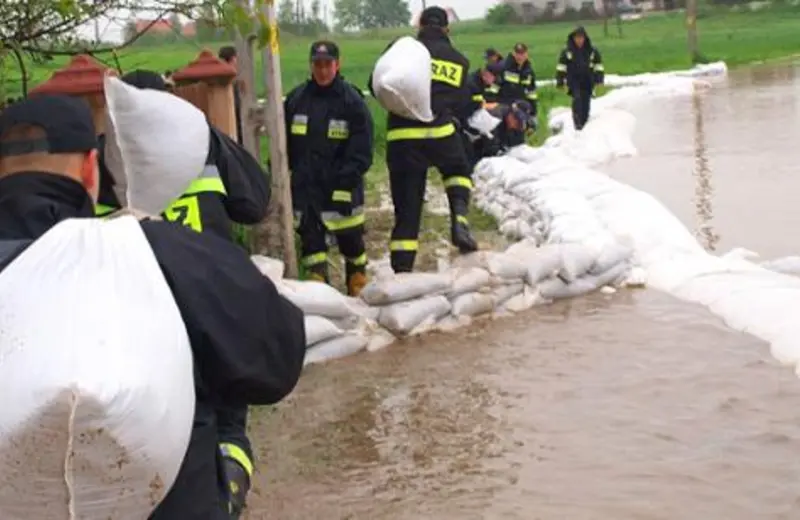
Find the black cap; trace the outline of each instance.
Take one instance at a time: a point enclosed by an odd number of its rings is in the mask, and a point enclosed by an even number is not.
[[[504,70],[505,66],[503,62],[490,62],[486,64],[485,69],[496,76],[502,75]]]
[[[515,44],[513,48],[513,52],[519,54],[524,53],[528,51],[528,48],[526,44],[521,42],[519,42]]]
[[[573,30],[573,35],[581,35],[585,37],[587,36],[587,32],[583,26],[578,26]]]
[[[39,153],[62,154],[85,153],[98,147],[91,110],[85,100],[62,95],[51,95],[36,95],[13,104],[0,112],[0,135],[20,125],[27,125],[40,128],[46,136],[40,139],[0,143],[0,156],[12,156]]]
[[[423,10],[419,19],[419,25],[422,27],[448,27],[449,23],[447,12],[443,8],[436,6],[432,6]]]
[[[152,71],[139,69],[128,73],[121,77],[122,81],[132,86],[142,89],[149,89],[163,91],[167,91],[166,83],[161,75]]]
[[[311,61],[322,60],[338,60],[340,55],[338,46],[334,42],[328,41],[316,41],[311,45],[310,52],[310,57]]]
[[[490,60],[490,59],[501,55],[500,54],[495,48],[487,48],[484,52],[484,57],[486,60]]]

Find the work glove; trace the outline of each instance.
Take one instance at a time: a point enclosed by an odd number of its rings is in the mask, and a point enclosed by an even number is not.
[[[352,192],[349,190],[343,190],[339,189],[332,192],[330,201],[331,203],[331,209],[344,216],[351,216],[353,211],[352,196]]]

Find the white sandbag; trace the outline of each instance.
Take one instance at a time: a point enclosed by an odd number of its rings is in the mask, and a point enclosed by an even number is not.
[[[0,408],[0,517],[4,520],[35,519],[145,519],[168,492],[183,461],[192,427],[195,404],[192,353],[181,315],[143,231],[135,218],[128,216],[110,220],[72,219],[58,224],[25,251],[0,274],[0,393],[4,402]]]
[[[526,283],[531,286],[536,286],[539,282],[552,277],[561,272],[564,266],[564,261],[561,248],[561,245],[554,245],[546,244],[530,252],[527,263],[528,269],[526,279]]]
[[[509,299],[522,293],[525,287],[523,283],[517,283],[498,287],[492,292],[493,300],[494,298],[495,307],[502,307]]]
[[[277,285],[279,292],[302,310],[306,314],[320,316],[331,319],[345,318],[358,315],[350,305],[347,297],[331,286],[322,282],[310,281],[301,281],[285,279]]]
[[[590,275],[582,277],[570,283],[566,283],[563,279],[557,277],[540,283],[537,289],[543,298],[551,300],[570,298],[583,295],[594,291],[606,285],[614,283],[621,283],[628,274],[630,270],[629,266],[625,263],[621,263],[616,265],[606,272],[599,275]]]
[[[126,84],[118,78],[107,76],[104,81],[107,109],[105,163],[118,186],[124,186],[124,193],[117,193],[122,204],[153,214],[160,214],[173,201],[178,198],[203,171],[209,148],[210,131],[205,114],[190,103],[170,93],[146,89],[139,89]]]
[[[424,45],[414,38],[406,36],[398,39],[377,61],[372,74],[372,88],[376,98],[381,106],[391,113],[409,119],[425,122],[433,122],[434,116],[432,111],[430,94],[432,77],[432,66],[430,53]]]
[[[451,300],[456,297],[463,294],[477,291],[490,285],[491,279],[491,275],[487,270],[479,267],[467,267],[463,268],[458,268],[451,271],[452,280],[452,284],[450,289],[446,295]]]
[[[252,255],[251,259],[261,273],[269,278],[275,285],[283,279],[285,272],[285,264],[280,260],[260,255]]]
[[[373,321],[377,321],[380,312],[380,308],[369,305],[359,298],[353,297],[345,297],[351,310],[359,317]]]
[[[800,256],[789,256],[763,262],[759,265],[764,268],[779,273],[793,275],[800,275]]]
[[[392,276],[371,281],[363,288],[360,296],[364,302],[372,306],[385,305],[410,300],[443,292],[450,288],[452,279],[448,273],[401,273]]]
[[[381,350],[393,344],[397,339],[392,333],[376,324],[376,327],[372,330],[368,336],[368,342],[366,350],[370,352]]]
[[[439,332],[448,333],[469,326],[473,321],[472,317],[468,316],[456,316],[451,314],[444,317],[435,325],[434,330]]]
[[[599,257],[599,252],[592,248],[577,243],[575,244],[560,244],[563,266],[559,271],[559,276],[567,283],[573,282],[590,271]]]
[[[480,251],[460,256],[454,260],[453,266],[463,268],[477,267],[488,271],[491,275],[504,280],[521,280],[526,277],[528,269],[527,265],[521,260],[515,256],[493,251]]]
[[[382,308],[378,322],[384,327],[396,335],[406,335],[425,321],[430,319],[437,320],[451,311],[451,303],[443,296],[432,296],[415,300],[398,303]]]
[[[307,346],[312,346],[320,342],[334,338],[344,334],[345,332],[333,322],[321,316],[305,315],[304,322]]]
[[[633,257],[633,251],[631,247],[620,244],[610,244],[609,246],[604,247],[588,272],[593,275],[602,274],[618,264],[628,262]]]
[[[469,127],[488,137],[493,137],[493,132],[501,122],[501,120],[493,116],[486,109],[482,108],[475,111],[468,119],[467,123]]]
[[[307,350],[304,361],[304,366],[325,362],[349,356],[365,350],[369,342],[368,338],[364,334],[357,332],[348,332],[340,336],[318,343]]]
[[[530,309],[539,301],[540,297],[538,293],[535,289],[525,286],[522,292],[510,298],[501,306],[507,311],[515,313],[522,312]]]
[[[493,295],[491,294],[476,292],[463,294],[455,298],[452,302],[452,314],[456,316],[475,316],[491,312],[494,308],[495,302]]]

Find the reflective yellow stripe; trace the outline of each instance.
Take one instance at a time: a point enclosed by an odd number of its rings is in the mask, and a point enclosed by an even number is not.
[[[323,218],[323,221],[327,229],[332,232],[342,231],[348,229],[357,227],[365,224],[365,215],[363,213],[350,216],[343,216],[332,218]]]
[[[572,60],[573,56],[574,55],[570,52],[567,52],[566,55],[565,54],[567,60]]]
[[[226,190],[224,184],[220,178],[200,178],[193,180],[189,187],[184,193],[184,195],[193,195],[205,192],[210,192],[222,194],[226,194]]]
[[[506,71],[503,76],[504,80],[510,83],[520,83],[520,75],[512,72]]]
[[[252,477],[254,470],[254,465],[243,449],[231,443],[220,443],[220,449],[223,455],[223,456],[233,460],[242,466],[242,468],[247,472],[248,477]]]
[[[304,266],[309,267],[320,264],[326,263],[328,258],[327,253],[323,252],[310,255],[303,257],[301,261]]]
[[[291,135],[306,135],[307,133],[307,124],[292,124],[290,127],[290,131]]]
[[[95,205],[95,215],[99,217],[105,216],[115,211],[117,208],[111,206],[100,204]]]
[[[460,215],[456,215],[456,221],[463,224],[468,225],[469,223],[468,219],[466,216]]]
[[[439,127],[417,128],[400,128],[388,130],[386,139],[387,141],[427,139],[439,139],[455,134],[455,126],[451,123],[447,124]]]
[[[367,264],[368,260],[366,253],[364,253],[359,256],[355,258],[351,259],[347,259],[347,263],[348,261],[351,265],[358,266],[363,266]]]
[[[532,78],[528,78],[521,80],[521,84],[526,86],[531,84],[532,82]]]
[[[500,89],[499,85],[493,84],[485,88],[485,91],[491,93],[497,93],[501,90]]]
[[[352,196],[351,192],[340,190],[335,190],[332,194],[332,201],[337,202],[346,202],[344,203],[352,202]]]
[[[483,95],[479,94],[475,94],[471,96],[472,101],[473,101],[481,103],[485,101],[485,99]]]
[[[420,243],[416,240],[391,240],[390,243],[390,251],[417,251]]]
[[[203,226],[198,199],[196,195],[189,195],[181,198],[170,205],[163,213],[164,218],[169,221],[178,223],[187,227],[197,232],[203,232]]]
[[[566,72],[567,70],[567,65],[565,64],[560,64],[560,63],[556,65],[556,70],[562,72]]]
[[[460,87],[462,80],[464,69],[462,65],[449,61],[432,59],[431,62],[432,76],[432,80],[444,83],[456,87]]]
[[[604,71],[604,68],[603,64],[595,64],[592,66],[595,71]]]
[[[527,92],[526,97],[531,100],[536,100],[538,99],[538,95],[537,91],[529,91],[531,92]]]
[[[463,187],[468,189],[472,189],[473,185],[472,181],[469,177],[457,176],[454,176],[444,179],[443,183],[445,188],[454,187]]]

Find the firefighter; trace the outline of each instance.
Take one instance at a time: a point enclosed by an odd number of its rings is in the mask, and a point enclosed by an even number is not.
[[[466,130],[469,141],[469,151],[473,166],[483,158],[498,156],[504,153],[507,149],[508,134],[512,132],[524,134],[530,127],[532,105],[525,101],[519,101],[509,105],[505,104],[499,104],[488,109],[489,113],[500,121],[498,125],[492,132],[492,137],[481,134],[473,130]]]
[[[604,84],[604,68],[599,50],[594,47],[584,27],[579,26],[568,35],[565,49],[561,51],[556,69],[556,81],[559,88],[566,86],[567,92],[572,98],[572,114],[575,130],[581,130],[589,119],[591,100],[595,86]]]
[[[469,61],[450,43],[447,12],[436,5],[425,9],[420,15],[418,39],[429,50],[432,60],[431,106],[435,119],[429,123],[406,119],[390,113],[388,117],[387,144],[386,156],[395,215],[395,223],[391,236],[390,247],[391,265],[395,272],[412,272],[416,257],[428,168],[434,165],[442,175],[450,207],[451,225],[451,241],[462,254],[476,251],[478,246],[470,231],[467,216],[472,185],[471,169],[462,138],[457,129],[458,119],[471,97],[468,81]]]
[[[219,402],[245,408],[248,404],[275,404],[291,392],[300,376],[306,347],[302,312],[279,294],[271,281],[260,273],[242,249],[211,234],[196,233],[167,222],[144,219],[140,224],[180,311],[190,341],[195,365],[195,415],[189,446],[174,484],[149,520],[230,520],[229,493],[225,479],[220,477],[224,467],[218,447],[215,408]],[[85,102],[71,97],[42,95],[16,103],[0,114],[0,245],[15,239],[17,246],[0,259],[1,270],[28,246],[62,220],[92,217],[99,183],[97,140],[90,110]],[[76,294],[73,301],[60,302],[64,305],[80,305],[89,313],[105,302],[87,300]]]
[[[161,216],[167,220],[179,223],[195,231],[212,233],[228,241],[233,241],[233,222],[244,224],[257,224],[266,216],[270,192],[266,173],[249,153],[235,141],[212,126],[207,164],[199,178],[194,181],[186,192],[165,209]],[[226,473],[230,481],[232,518],[238,518],[244,507],[254,468],[252,447],[246,433],[247,406],[219,405],[216,418],[220,449],[224,457]],[[113,188],[113,178],[100,157],[101,180],[97,214],[101,216],[117,209],[119,204]],[[163,91],[167,88],[162,77],[153,71],[136,70],[122,77],[123,81],[135,87]]]
[[[483,67],[472,74],[469,79],[469,85],[473,103],[480,103],[481,106],[490,105],[497,103],[500,86],[497,82],[502,75],[504,68],[502,63],[496,62],[487,62]],[[474,108],[480,108],[480,105]]]
[[[494,48],[487,48],[484,52],[484,58],[487,65],[493,63],[503,63],[503,55]]]
[[[289,165],[292,173],[291,186],[297,230],[300,237],[302,261],[312,279],[329,283],[326,235],[333,234],[345,259],[346,284],[349,296],[358,296],[366,283],[366,268],[367,260],[364,237],[365,218],[364,211],[364,176],[372,164],[373,150],[373,123],[371,114],[362,94],[341,76],[339,48],[333,41],[319,41],[312,44],[310,51],[311,78],[291,91],[284,102]]]
[[[538,98],[535,73],[529,58],[527,45],[522,42],[515,44],[512,51],[504,61],[504,71],[501,78],[501,85],[498,97],[499,103],[509,104],[519,101],[527,101],[532,108],[531,119],[535,120],[538,110]],[[511,147],[525,143],[525,132],[509,132],[507,136],[508,142],[504,144]]]

